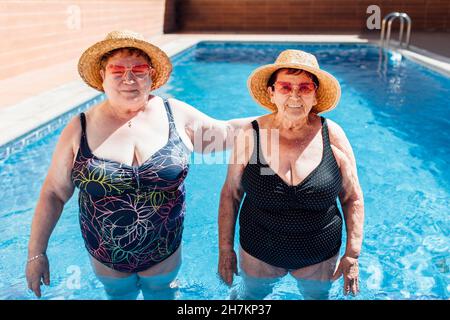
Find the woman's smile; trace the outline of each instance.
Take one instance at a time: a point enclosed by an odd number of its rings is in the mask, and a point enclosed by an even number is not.
[[[123,89],[125,90],[120,90],[119,89],[120,93],[128,95],[133,95],[140,94],[140,91],[136,89]]]
[[[285,105],[288,107],[291,108],[300,108],[304,106],[300,103],[289,103]]]

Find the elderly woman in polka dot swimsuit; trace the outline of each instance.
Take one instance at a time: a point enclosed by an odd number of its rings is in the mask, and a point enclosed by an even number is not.
[[[239,263],[243,282],[242,299],[262,299],[271,293],[274,284],[289,272],[297,281],[299,289],[305,299],[328,299],[332,281],[344,276],[344,294],[359,292],[359,278],[358,259],[362,244],[364,212],[363,195],[358,180],[355,159],[350,145],[343,130],[335,123],[318,115],[334,108],[340,99],[340,87],[338,81],[330,74],[320,69],[315,56],[299,50],[286,50],[280,54],[275,63],[258,68],[251,75],[248,82],[250,93],[257,102],[273,112],[259,118],[245,128],[243,134],[237,135],[220,201],[219,216],[219,273],[223,281],[229,285],[233,283],[233,274],[237,274],[237,258],[234,249],[234,231],[238,212],[240,229]],[[342,233],[342,217],[337,205],[338,197],[345,217],[347,240],[344,254],[339,261]]]

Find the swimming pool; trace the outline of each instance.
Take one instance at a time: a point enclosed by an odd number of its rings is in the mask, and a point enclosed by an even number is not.
[[[249,95],[246,86],[247,77],[255,67],[273,62],[280,51],[288,48],[306,50],[316,55],[322,68],[336,76],[342,85],[342,98],[337,108],[324,116],[331,118],[343,127],[353,147],[358,166],[358,173],[365,197],[365,237],[360,261],[361,294],[354,299],[446,299],[450,297],[449,237],[450,177],[445,173],[450,164],[450,123],[448,115],[448,98],[450,94],[450,79],[429,70],[396,54],[388,54],[387,68],[379,65],[379,49],[371,45],[337,44],[203,42],[173,57],[174,71],[169,83],[157,93],[163,96],[172,96],[192,104],[211,116],[223,119],[264,114],[265,110],[255,104]],[[0,189],[3,193],[0,205],[0,299],[32,299],[33,295],[27,292],[24,270],[30,226],[34,208],[51,159],[52,152],[67,116],[61,120],[56,120],[51,124],[56,130],[29,144],[0,161]],[[217,265],[217,210],[220,191],[226,172],[226,164],[192,164],[187,181],[187,211],[183,245],[183,264],[178,276],[179,288],[177,299],[228,299],[230,290],[220,283],[216,275]],[[66,205],[62,216],[51,237],[48,249],[51,272],[52,287],[43,287],[43,299],[105,299],[103,289],[91,270],[79,229],[76,193]],[[288,276],[278,283],[269,299],[302,299],[293,279]],[[347,299],[341,293],[342,279],[333,285],[331,299]],[[239,283],[241,277],[236,277],[235,284]]]

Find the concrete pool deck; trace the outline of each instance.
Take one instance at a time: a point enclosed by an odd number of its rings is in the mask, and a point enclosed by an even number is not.
[[[80,78],[77,71],[78,58],[54,66],[0,81],[0,96],[2,97],[0,105],[0,147],[5,145],[88,100],[98,96],[99,92],[87,86]],[[212,34],[166,34],[153,37],[148,40],[157,45],[170,56],[174,55],[192,46],[201,41],[254,41],[287,42],[360,43],[370,43],[377,44],[377,36],[368,37],[355,34],[318,34],[298,35],[282,34]],[[444,74],[450,76],[450,33],[442,35],[437,34],[434,42],[427,37],[420,37],[420,34],[413,34],[417,42],[413,42],[409,50],[398,50],[405,56]],[[442,40],[445,35],[449,41]],[[433,46],[440,50],[433,50]],[[419,47],[422,43],[423,47]]]

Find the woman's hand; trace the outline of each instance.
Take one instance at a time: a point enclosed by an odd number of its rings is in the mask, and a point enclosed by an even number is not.
[[[347,256],[343,256],[340,261],[337,269],[333,276],[332,280],[338,280],[342,274],[344,278],[344,294],[346,295],[350,292],[355,295],[359,292],[359,272],[358,259]]]
[[[28,262],[27,261],[26,270],[26,276],[28,288],[33,291],[38,298],[42,297],[41,296],[41,290],[40,288],[41,284],[50,285],[50,279],[49,264],[47,256],[44,255],[36,259]]]
[[[235,251],[231,249],[232,250],[220,250],[219,253],[219,261],[218,270],[220,277],[227,285],[231,286],[233,282],[233,274],[237,274],[237,259]]]

